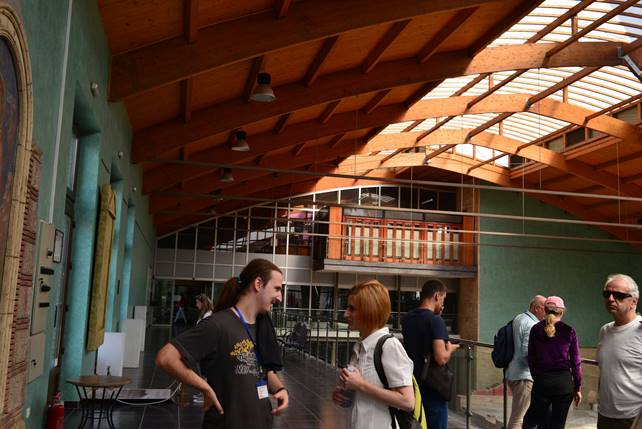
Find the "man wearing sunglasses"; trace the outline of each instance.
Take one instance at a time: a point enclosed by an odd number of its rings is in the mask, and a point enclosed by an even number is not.
[[[603,296],[606,309],[613,317],[613,321],[603,326],[600,331],[597,353],[597,358],[600,368],[598,429],[629,429],[635,418],[642,410],[642,317],[635,312],[639,297],[639,288],[635,281],[629,276],[622,274],[615,274],[608,277],[603,289]]]

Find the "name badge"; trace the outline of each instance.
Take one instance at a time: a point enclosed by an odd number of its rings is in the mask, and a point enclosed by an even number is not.
[[[261,381],[257,381],[256,385],[258,397],[260,399],[264,399],[268,398],[269,395],[267,383],[265,380],[259,380]]]

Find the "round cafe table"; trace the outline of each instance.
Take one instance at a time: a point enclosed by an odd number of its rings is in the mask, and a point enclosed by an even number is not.
[[[92,375],[87,375],[68,379],[67,383],[74,385],[77,391],[80,401],[81,417],[79,428],[83,428],[87,421],[92,420],[92,427],[94,420],[98,420],[98,427],[100,427],[101,420],[104,418],[110,428],[115,429],[114,423],[112,418],[113,408],[122,389],[126,385],[131,383],[131,378],[118,376]]]

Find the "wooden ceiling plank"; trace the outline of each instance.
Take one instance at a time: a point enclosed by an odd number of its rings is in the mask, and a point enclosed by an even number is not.
[[[200,30],[197,42],[188,45],[183,39],[171,39],[115,56],[112,61],[110,100],[120,100],[129,96],[228,65],[240,62],[275,51],[375,25],[394,22],[428,14],[433,14],[484,5],[494,0],[456,0],[433,2],[422,0],[406,0],[402,2],[391,2],[387,0],[355,0],[351,1],[295,2],[290,5],[288,15],[276,21],[272,13],[253,14],[207,27]]]
[[[552,44],[536,44],[489,48],[470,61],[460,52],[434,55],[431,60],[421,65],[409,59],[382,63],[366,76],[354,69],[323,76],[311,89],[298,83],[279,87],[277,91],[280,96],[274,102],[259,106],[238,100],[223,103],[193,113],[189,127],[181,121],[172,121],[140,131],[134,136],[133,157],[135,162],[153,158],[163,153],[205,138],[250,124],[308,107],[331,102],[347,97],[394,87],[429,81],[437,81],[463,73],[476,74],[491,71],[511,70],[541,66],[544,54]],[[617,55],[618,44],[602,43],[579,43],[552,58],[550,67],[602,64],[620,65],[621,61]]]
[[[319,75],[322,67],[332,51],[338,40],[340,36],[331,36],[333,37],[326,38],[307,71],[304,78],[304,84],[307,86],[311,86]]]
[[[464,24],[466,20],[479,9],[475,7],[457,11],[453,17],[423,46],[417,55],[417,61],[420,63],[425,63],[438,49],[440,45],[460,27]]]
[[[257,77],[260,72],[263,65],[264,60],[264,56],[259,56],[252,59],[251,66],[247,78],[242,97],[245,102],[250,102],[250,97],[256,85]]]
[[[386,32],[377,43],[373,49],[371,50],[361,66],[361,71],[365,74],[369,72],[377,65],[385,51],[396,39],[411,21],[410,19],[407,20],[399,21],[392,24]]]

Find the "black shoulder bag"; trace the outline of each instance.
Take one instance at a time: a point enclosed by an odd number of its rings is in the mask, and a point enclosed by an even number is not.
[[[424,357],[424,362],[420,378],[422,384],[429,387],[440,396],[442,400],[449,401],[452,394],[452,386],[454,378],[454,374],[447,364],[440,366],[439,367],[433,359],[430,353]]]

